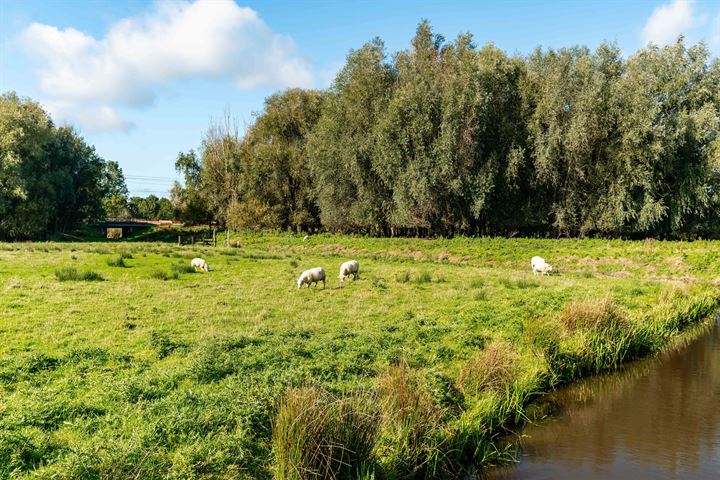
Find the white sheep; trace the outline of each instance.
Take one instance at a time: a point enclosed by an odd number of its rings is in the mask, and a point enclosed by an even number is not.
[[[316,267],[305,271],[301,274],[297,281],[297,285],[299,290],[304,284],[308,284],[308,289],[312,283],[315,283],[315,287],[317,287],[319,281],[323,281],[323,288],[325,288],[325,284],[326,274],[324,270],[320,267]]]
[[[305,235],[303,238],[303,242],[308,240],[310,237],[309,235]]]
[[[353,280],[357,279],[359,272],[359,264],[357,260],[351,260],[342,264],[340,267],[339,277],[342,282],[351,275],[353,276]]]
[[[195,269],[195,270],[200,269],[201,271],[208,272],[209,268],[208,264],[204,259],[200,258],[193,258],[191,261],[191,267]]]
[[[553,267],[549,264],[546,263],[541,266],[540,265],[539,271],[541,275],[546,275],[544,274],[551,275],[549,274],[553,271]]]
[[[535,275],[542,274],[540,275],[549,274],[552,270],[552,266],[546,263],[546,262],[543,258],[538,256],[534,256],[531,260],[531,264],[532,270]]]

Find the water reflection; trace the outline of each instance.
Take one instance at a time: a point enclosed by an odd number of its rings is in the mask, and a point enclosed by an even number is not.
[[[485,478],[496,480],[517,479],[670,479],[720,479],[720,328],[716,324],[708,334],[684,347],[657,359],[636,364],[617,374],[589,380],[555,394],[550,400],[560,408],[551,419],[526,427],[519,441],[520,461],[517,465],[486,472]]]

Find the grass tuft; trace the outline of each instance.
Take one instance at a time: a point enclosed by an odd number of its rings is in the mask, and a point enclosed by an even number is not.
[[[167,272],[161,269],[157,269],[151,272],[150,277],[156,279],[165,281],[173,279],[180,279],[180,274],[175,271]]]
[[[380,418],[379,413],[370,398],[366,396],[348,396],[338,400],[325,391],[314,387],[287,389],[273,423],[272,444],[275,462],[275,478],[279,480],[298,480],[310,478],[356,479],[370,468]]]
[[[627,321],[625,314],[615,303],[612,298],[608,297],[586,300],[576,300],[566,305],[559,316],[559,320],[567,332],[570,333],[580,330],[601,330],[618,326],[625,325]]]
[[[457,388],[466,394],[475,395],[487,390],[503,391],[515,376],[518,355],[507,342],[495,340],[484,349],[472,356],[466,363],[456,383]]]
[[[378,449],[384,462],[383,468],[387,471],[397,472],[401,478],[410,477],[420,478],[430,476],[435,467],[440,463],[442,437],[440,433],[443,418],[445,414],[445,408],[435,402],[425,377],[409,367],[404,361],[387,368],[378,379],[379,403],[382,413],[382,426]]]
[[[73,267],[63,267],[56,270],[55,273],[56,278],[60,281],[104,281],[104,277],[100,273],[92,271],[86,271],[82,272]]]
[[[124,257],[121,255],[117,255],[107,260],[107,265],[111,267],[120,267],[124,268],[128,266],[126,264],[124,261]]]
[[[187,264],[183,263],[176,263],[171,265],[171,274],[177,273],[178,275],[185,274],[190,274],[195,273],[195,269],[191,266]]]

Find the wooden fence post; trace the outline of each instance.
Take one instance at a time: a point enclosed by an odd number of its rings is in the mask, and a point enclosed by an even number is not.
[[[182,238],[179,234],[178,236],[178,246],[181,246],[182,245],[182,241],[181,238]]]
[[[215,247],[217,246],[216,237],[216,228],[213,228],[213,238],[212,236],[213,242],[213,246]]]

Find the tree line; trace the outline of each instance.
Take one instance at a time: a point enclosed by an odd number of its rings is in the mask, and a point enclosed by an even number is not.
[[[41,239],[73,229],[85,222],[97,220],[126,202],[127,190],[122,171],[117,163],[104,160],[71,127],[54,125],[50,117],[38,103],[10,92],[0,96],[0,240],[31,239]]]
[[[192,223],[215,219],[233,228],[321,229],[379,235],[441,235],[502,233],[629,236],[652,235],[718,235],[720,227],[720,61],[712,58],[705,44],[687,46],[682,37],[668,47],[648,46],[625,59],[617,45],[604,43],[593,51],[585,47],[538,49],[526,56],[511,56],[491,44],[479,48],[468,33],[448,42],[424,21],[420,23],[409,49],[388,56],[380,38],[352,51],[328,91],[292,89],[272,95],[242,136],[236,122],[227,116],[209,128],[199,150],[179,154],[176,167],[186,180],[172,189],[171,200],[181,216]]]
[[[109,218],[135,218],[172,220],[180,215],[169,199],[150,195],[146,197],[134,196],[130,197],[123,172],[117,162],[104,160],[72,127],[54,125],[48,113],[36,102],[9,92],[0,96],[0,240],[41,239],[73,230],[83,224]]]

